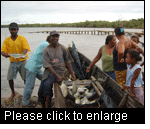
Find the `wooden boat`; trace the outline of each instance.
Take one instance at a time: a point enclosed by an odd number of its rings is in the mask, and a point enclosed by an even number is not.
[[[95,64],[92,68],[91,71],[87,74],[85,70],[90,65],[91,61],[85,56],[82,53],[78,52],[79,57],[84,75],[85,76],[84,79],[91,80],[91,83],[89,83],[95,91],[93,94],[93,97],[96,101],[94,103],[90,104],[75,104],[75,98],[71,95],[70,94],[66,97],[63,97],[61,90],[57,83],[54,84],[55,106],[55,108],[144,108],[144,104],[136,98],[131,96],[130,95],[128,91],[123,91],[121,90],[121,86],[114,80],[105,73],[98,67]],[[82,81],[83,78],[82,77],[77,74],[79,74],[79,70],[75,70],[77,69],[77,67],[73,68],[73,69],[76,75],[77,79],[80,79],[79,82]],[[68,49],[73,58],[72,48],[68,48]],[[73,67],[76,64],[72,64]],[[66,83],[67,86],[67,80],[65,83]],[[73,62],[76,63],[76,62],[77,61]]]

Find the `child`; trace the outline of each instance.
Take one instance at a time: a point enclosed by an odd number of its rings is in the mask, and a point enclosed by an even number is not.
[[[136,35],[132,35],[131,38],[131,40],[135,42],[137,44],[138,44],[139,47],[135,49],[137,51],[143,55],[144,58],[144,50],[139,40],[139,37]],[[141,62],[140,66],[143,66],[144,65],[144,61],[142,62]],[[139,49],[140,46],[141,49]],[[141,51],[142,48],[143,51]]]
[[[137,97],[140,101],[144,103],[144,92],[141,86],[141,85],[145,83],[143,82],[142,77],[142,73],[141,71],[142,67],[138,64],[137,63],[139,60],[140,62],[142,58],[139,55],[141,54],[135,50],[130,50],[132,49],[128,50],[126,57],[127,68],[127,72],[126,83],[124,87],[122,88],[125,89],[129,90],[131,96]]]

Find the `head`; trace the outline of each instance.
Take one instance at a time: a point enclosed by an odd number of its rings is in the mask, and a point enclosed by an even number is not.
[[[113,35],[109,35],[106,37],[106,41],[105,44],[107,45],[110,44],[113,48],[116,44],[116,37]]]
[[[50,31],[50,41],[53,46],[56,46],[58,43],[59,38],[60,34],[56,31],[52,31],[51,33]]]
[[[121,35],[125,35],[124,28],[122,27],[116,27],[114,31],[116,36],[116,37],[120,37]]]
[[[13,22],[13,24],[12,22],[9,26],[9,30],[11,34],[12,37],[18,36],[17,35],[19,29],[18,24]]]
[[[131,38],[131,40],[138,44],[139,42],[139,37],[136,35],[132,35]]]
[[[126,57],[126,63],[129,64],[137,63],[137,62],[142,60],[142,59],[139,52],[135,50],[129,49],[131,50],[128,50]]]
[[[51,35],[47,36],[46,40],[50,45],[50,36]]]

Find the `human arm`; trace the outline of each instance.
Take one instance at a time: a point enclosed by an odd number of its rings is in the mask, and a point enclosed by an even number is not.
[[[137,49],[138,47],[137,43],[133,42],[135,41],[130,40],[131,42],[131,48],[133,49]]]
[[[54,70],[52,66],[48,66],[50,67],[47,67],[50,72],[56,77],[56,81],[58,82],[59,85],[63,80],[62,77],[57,74],[55,70]]]
[[[49,53],[48,55],[49,48],[45,47],[47,48],[44,48],[43,53],[43,68],[48,69],[50,73],[52,73],[56,78],[56,80],[58,83],[62,81],[62,77],[59,76],[56,72],[52,66],[52,64],[50,60],[51,60]]]
[[[8,53],[3,53],[5,52],[1,51],[1,55],[5,57],[6,58],[10,57]]]
[[[28,51],[28,49],[23,50],[23,53],[21,54],[25,55]]]
[[[23,57],[19,57],[22,59],[26,58],[26,57],[25,53],[26,54],[28,51],[28,49],[23,50],[23,53],[21,54],[25,55],[25,56]]]
[[[120,40],[117,47],[118,55],[118,63],[123,63],[124,62],[124,58],[123,58],[125,50],[125,46],[123,42],[121,41]]]
[[[66,64],[69,71],[71,75],[72,79],[72,80],[76,80],[76,77],[72,69],[71,63],[68,63]]]
[[[24,36],[22,36],[22,40],[20,41],[22,41],[22,45],[23,53],[21,54],[25,54],[29,51],[31,51],[29,46],[28,42]]]
[[[136,97],[135,93],[134,95],[133,92],[135,82],[139,75],[141,70],[140,68],[139,68],[135,70],[133,76],[131,80],[130,93],[130,95]]]
[[[22,54],[26,56],[20,58],[22,58],[22,59],[26,58],[27,55],[25,54],[30,51],[31,51],[29,46],[28,42],[24,36],[20,36],[21,38],[20,37],[21,41],[21,43],[22,47],[21,45],[22,51],[21,55]]]
[[[7,45],[7,39],[5,39],[2,45],[1,50],[1,55],[5,57],[6,58],[10,57],[9,54],[8,48]]]
[[[63,53],[63,57],[66,64],[66,66],[68,69],[71,75],[71,78],[72,80],[76,80],[76,77],[72,68],[71,63],[72,61],[73,63],[73,60],[68,50],[63,46],[62,45]]]
[[[102,46],[99,50],[99,51],[96,57],[95,57],[93,61],[86,70],[87,74],[89,72],[93,65],[97,63],[100,59],[102,55]]]

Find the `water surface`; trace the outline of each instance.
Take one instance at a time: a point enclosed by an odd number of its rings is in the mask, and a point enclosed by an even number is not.
[[[97,35],[73,34],[60,34],[60,37],[59,42],[65,46],[66,46],[67,48],[70,43],[71,45],[73,40],[79,52],[80,51],[82,53],[92,61],[97,54],[101,46],[102,46],[105,44],[105,40],[107,36],[108,35]],[[58,27],[44,27],[38,28],[40,27],[35,28],[29,27],[31,28],[19,28],[19,30],[18,34],[24,36],[27,40],[29,44],[31,51],[32,52],[28,52],[29,57],[31,56],[33,52],[40,43],[41,41],[46,40],[46,39],[49,34],[45,33],[30,33],[28,32],[45,31],[51,31],[55,30],[57,31],[61,31],[83,30],[105,30],[112,31],[115,29],[111,28],[72,28],[62,27],[64,28]],[[10,90],[7,79],[7,73],[9,65],[9,59],[2,56],[1,57],[1,96],[5,93],[10,93]],[[8,28],[1,28],[1,47],[3,42],[6,37],[10,36],[10,34]],[[24,86],[24,84],[19,74],[18,74],[16,79],[14,81],[16,89],[17,88],[25,87]],[[142,32],[142,29],[124,29],[127,31],[131,31],[131,32],[135,31],[138,32]],[[101,59],[96,65],[100,68],[102,68],[102,64]],[[37,78],[35,85],[39,87],[40,83],[40,82]],[[142,40],[140,41],[144,42],[144,37],[143,37],[139,39]]]

